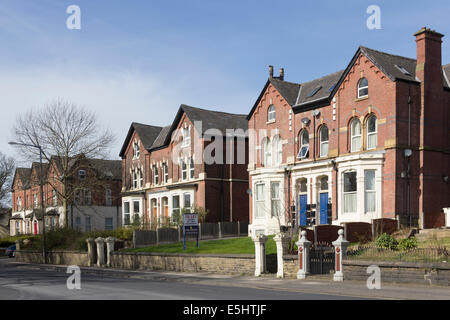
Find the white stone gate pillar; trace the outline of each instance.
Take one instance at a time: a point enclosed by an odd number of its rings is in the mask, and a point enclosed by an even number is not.
[[[253,240],[255,244],[255,276],[259,276],[266,271],[266,254],[265,245],[268,238],[267,237],[263,235],[259,235],[259,236],[253,238]]]
[[[344,275],[342,269],[342,261],[346,254],[346,250],[349,243],[344,237],[344,232],[341,228],[338,232],[339,236],[337,240],[332,243],[335,248],[335,273],[333,279],[335,281],[337,281],[342,282],[344,279]]]
[[[104,239],[100,237],[99,237],[95,239],[95,241],[97,249],[97,266],[99,267],[104,265],[105,264],[104,249]]]
[[[288,245],[291,239],[290,237],[285,234],[279,233],[274,237],[275,243],[276,241],[277,255],[277,277],[279,278],[283,278],[284,276],[284,261],[283,257],[284,255],[287,251]]]
[[[107,257],[106,262],[107,266],[111,266],[111,252],[115,251],[114,250],[115,237],[109,237],[105,239],[106,244],[107,248]]]
[[[306,231],[302,231],[301,233],[301,237],[297,243],[296,244],[298,248],[298,252],[299,270],[297,274],[297,279],[305,279],[306,277],[309,273],[309,254],[310,248],[312,243],[306,238],[307,233]]]
[[[88,266],[93,266],[95,263],[95,251],[94,246],[95,242],[93,238],[90,238],[86,239],[86,240],[88,251]]]

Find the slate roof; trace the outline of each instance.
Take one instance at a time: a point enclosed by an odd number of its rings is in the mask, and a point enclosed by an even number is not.
[[[29,187],[31,176],[31,168],[16,168],[15,173],[15,175],[14,180],[16,176],[21,180],[24,187],[27,188]]]
[[[37,180],[33,182],[39,182],[40,180],[40,169],[41,171],[40,163],[38,162],[33,162],[31,168],[31,173],[34,169],[36,172],[36,178]],[[48,163],[42,163],[43,173],[44,181],[47,181],[47,177],[49,168],[50,167]]]
[[[240,114],[235,114],[209,110],[193,107],[187,105],[181,104],[179,112],[184,111],[189,119],[193,122],[196,121],[202,121],[202,130],[201,134],[204,134],[206,130],[211,129],[218,129],[224,133],[226,132],[226,129],[243,129],[245,132],[248,128],[248,123],[246,119],[246,115]],[[178,122],[177,116],[175,122]]]
[[[163,127],[158,136],[157,136],[149,150],[152,150],[160,148],[164,146],[165,146],[165,142],[170,131],[171,127],[171,125]]]
[[[363,54],[387,76],[393,81],[401,81],[420,82],[416,77],[416,66],[417,62],[415,59],[391,54],[360,46],[353,57],[346,69],[328,75],[305,83],[295,83],[284,81],[278,78],[269,78],[250,112],[247,116],[248,121],[252,115],[269,84],[273,85],[290,105],[296,113],[304,110],[309,107],[319,107],[329,104],[332,98],[346,76],[353,66],[360,54]],[[442,67],[444,76],[443,85],[445,88],[450,89],[450,64]]]
[[[110,178],[114,180],[121,180],[122,178],[122,161],[120,160],[114,160],[94,159],[88,159],[89,166],[95,169],[101,174],[108,178]]]
[[[120,152],[119,157],[123,157],[127,148],[132,135],[134,131],[136,131],[144,146],[148,150],[150,149],[154,141],[157,137],[162,129],[162,127],[154,126],[133,122],[131,125],[126,138]]]
[[[276,88],[287,102],[292,106],[296,103],[300,86],[300,85],[301,84],[284,81],[277,78],[269,78],[268,81],[269,82]]]
[[[303,83],[300,86],[297,99],[296,100],[295,105],[300,105],[323,99],[329,98],[333,91],[334,87],[337,83],[341,77],[345,70],[342,70],[331,74],[314,80],[309,82]],[[318,89],[318,91],[313,95],[310,94]]]

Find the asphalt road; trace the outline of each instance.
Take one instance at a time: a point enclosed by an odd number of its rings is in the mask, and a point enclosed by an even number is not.
[[[58,271],[42,269],[27,265],[12,263],[13,259],[0,258],[0,299],[29,300],[49,299],[54,300],[66,299],[73,300],[114,300],[118,299],[149,300],[170,300],[174,299],[185,300],[304,300],[319,299],[323,300],[336,299],[359,299],[358,297],[300,292],[234,286],[197,284],[192,282],[177,281],[172,278],[158,277],[157,273],[150,279],[124,277],[124,272],[109,271],[105,274],[81,274],[81,289],[69,290],[66,285],[69,274]]]

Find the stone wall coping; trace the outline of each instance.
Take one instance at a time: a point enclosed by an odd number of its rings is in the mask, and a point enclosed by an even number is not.
[[[283,255],[283,259],[286,260],[298,260],[298,255]]]
[[[170,256],[174,257],[178,256],[183,257],[216,257],[220,258],[251,259],[255,259],[255,255],[253,254],[201,254],[179,253],[173,253],[151,252],[129,252],[119,251],[115,251],[110,254],[115,255],[129,255],[134,256],[132,255],[145,256]]]
[[[48,254],[57,253],[63,253],[80,254],[88,254],[88,252],[86,251],[79,251],[73,250],[75,251],[65,250],[57,250],[55,251],[47,251]],[[25,250],[21,249],[23,250],[19,250],[20,252],[25,253],[42,253],[42,251],[38,250]]]
[[[380,267],[393,267],[414,268],[424,268],[439,269],[450,270],[450,263],[436,263],[414,262],[408,262],[380,261],[346,260],[345,259],[342,261],[343,265],[352,266],[350,265],[359,266],[365,266],[376,265]]]

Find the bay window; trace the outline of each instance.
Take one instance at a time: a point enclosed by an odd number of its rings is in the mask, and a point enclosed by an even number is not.
[[[375,212],[376,210],[376,197],[375,176],[375,170],[366,170],[364,180],[365,178],[365,212]]]
[[[353,213],[357,212],[357,173],[355,172],[347,172],[343,174],[344,186],[344,193],[343,197],[344,199],[343,203],[344,207],[344,213]]]

